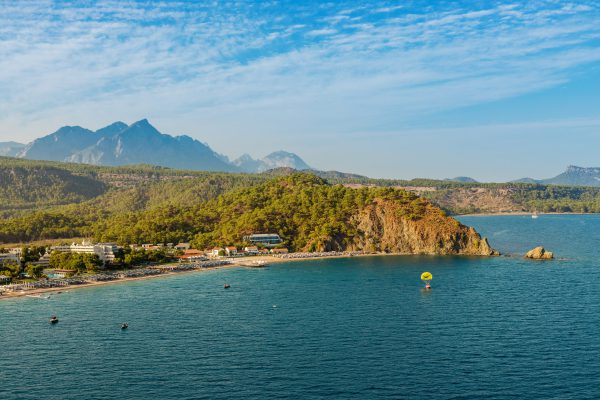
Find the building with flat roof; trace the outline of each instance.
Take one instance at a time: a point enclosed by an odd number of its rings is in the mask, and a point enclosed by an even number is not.
[[[14,262],[18,263],[20,262],[20,258],[16,254],[10,253],[0,253],[0,264],[2,264],[6,262]]]
[[[275,233],[269,233],[267,234],[255,234],[244,236],[243,240],[248,243],[255,244],[259,244],[266,247],[274,247],[282,243],[283,241],[279,235]]]
[[[92,244],[87,242],[83,242],[82,244],[60,245],[51,247],[51,251],[68,252],[73,253],[94,254],[98,255],[99,259],[104,262],[112,262],[115,258],[115,254],[118,250],[118,246],[113,243],[106,243]]]
[[[227,256],[233,256],[237,255],[237,248],[234,246],[229,246],[225,247],[225,252]]]

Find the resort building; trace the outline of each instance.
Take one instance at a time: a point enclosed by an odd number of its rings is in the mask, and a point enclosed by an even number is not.
[[[0,275],[0,284],[6,284],[10,283],[12,278],[5,275]]]
[[[287,248],[274,248],[276,249],[272,249],[271,252],[273,254],[288,254],[289,252]]]
[[[255,244],[259,244],[266,247],[274,247],[282,243],[283,241],[279,235],[274,233],[270,233],[266,234],[253,234],[248,236],[244,236],[243,240],[248,243]]]
[[[190,243],[178,243],[175,247],[176,251],[177,250],[185,251],[190,249]]]
[[[85,242],[81,244],[76,244],[56,246],[51,247],[51,251],[68,252],[73,253],[94,254],[98,255],[99,259],[104,262],[111,262],[115,259],[115,254],[118,250],[118,245],[111,243],[92,244]]]
[[[17,247],[15,248],[11,248],[7,251],[11,254],[13,254],[15,255],[20,259],[22,255],[22,249],[21,247]]]
[[[208,259],[206,257],[203,251],[196,250],[191,249],[186,251],[183,255],[176,257],[182,262],[186,261],[190,262],[199,261],[204,261]]]
[[[16,255],[11,253],[0,253],[0,264],[2,264],[6,262],[14,262],[18,263],[20,262],[20,258]]]
[[[50,253],[48,250],[44,255],[40,257],[38,261],[33,262],[32,264],[41,266],[45,268],[48,268],[49,266],[50,257]]]
[[[249,255],[255,255],[259,254],[259,251],[257,246],[248,246],[244,248],[244,252]]]
[[[224,249],[222,248],[215,247],[210,251],[210,255],[213,257],[217,257],[223,252],[224,254]]]
[[[236,256],[238,252],[237,253],[237,248],[234,246],[229,246],[225,248],[225,252],[227,256]]]

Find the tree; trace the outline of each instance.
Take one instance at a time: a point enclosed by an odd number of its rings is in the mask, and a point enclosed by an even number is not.
[[[7,261],[5,262],[0,264],[0,275],[4,275],[8,276],[12,278],[18,278],[20,273],[20,264],[14,261]]]
[[[42,265],[38,265],[30,263],[28,263],[25,269],[25,271],[29,276],[33,278],[38,279],[43,276],[43,272],[44,268]]]

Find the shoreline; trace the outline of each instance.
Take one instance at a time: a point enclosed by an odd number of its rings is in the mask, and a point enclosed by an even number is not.
[[[170,271],[157,274],[133,277],[125,277],[111,280],[101,281],[87,281],[86,283],[69,285],[57,287],[41,288],[10,292],[0,293],[0,300],[31,296],[42,295],[46,293],[64,292],[82,288],[87,288],[136,281],[140,281],[158,278],[195,273],[199,273],[228,268],[264,268],[271,264],[287,263],[297,261],[317,260],[337,258],[345,258],[384,255],[400,255],[398,254],[374,253],[374,254],[321,256],[298,258],[283,258],[268,256],[263,256],[241,257],[233,260],[230,264],[185,270],[175,271]],[[163,266],[174,266],[178,264],[172,263]],[[265,265],[260,265],[261,261]]]
[[[429,254],[395,253],[382,253],[342,254],[328,255],[291,257],[287,258],[268,256],[259,256],[241,257],[231,260],[231,264],[226,264],[208,267],[203,267],[185,270],[163,272],[158,274],[132,277],[126,277],[103,281],[87,281],[86,283],[69,285],[57,287],[41,288],[10,292],[6,292],[0,295],[0,301],[16,298],[41,295],[48,293],[63,292],[79,289],[136,281],[140,281],[172,276],[196,273],[200,273],[222,269],[237,268],[264,268],[272,264],[283,264],[304,261],[315,261],[319,260],[362,257],[397,256],[426,256]],[[176,266],[176,263],[164,264],[164,266]],[[435,256],[434,253],[429,256]]]
[[[449,215],[454,218],[466,216],[470,217],[474,217],[505,216],[529,216],[535,214],[532,212],[517,211],[519,212],[499,212],[495,213],[491,212],[487,213],[473,213],[463,214]],[[600,213],[592,213],[570,212],[545,212],[539,213],[538,211],[537,216],[552,215],[600,215]]]

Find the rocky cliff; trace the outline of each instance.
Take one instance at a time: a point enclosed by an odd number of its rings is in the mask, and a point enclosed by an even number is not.
[[[419,215],[407,215],[404,207],[397,202],[386,200],[378,200],[363,209],[353,220],[359,233],[349,247],[349,250],[359,250],[378,251],[407,254],[469,255],[478,255],[482,256],[499,255],[496,251],[491,248],[486,238],[482,238],[473,228],[462,225],[456,220],[445,215],[441,210],[425,201],[422,202],[422,209]]]

